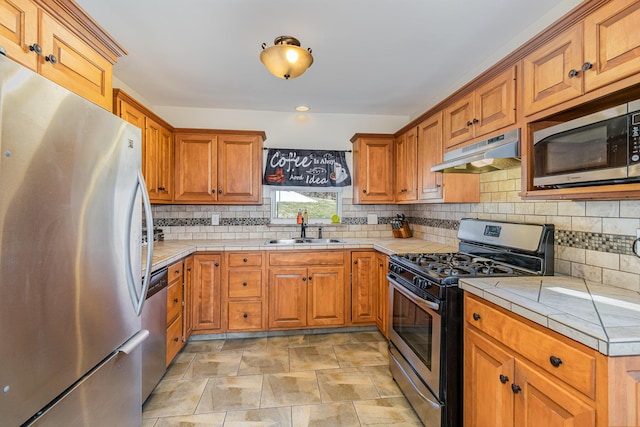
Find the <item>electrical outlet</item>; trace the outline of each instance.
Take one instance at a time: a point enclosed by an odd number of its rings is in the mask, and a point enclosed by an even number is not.
[[[214,213],[211,217],[211,225],[212,225],[216,226],[220,224],[220,214]]]
[[[374,224],[378,224],[378,215],[376,214],[368,214],[367,217],[367,224],[371,225]]]

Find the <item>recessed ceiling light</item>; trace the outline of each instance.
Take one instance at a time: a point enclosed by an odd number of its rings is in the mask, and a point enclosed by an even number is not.
[[[302,105],[294,107],[296,108],[294,109],[299,112],[306,112],[310,110],[310,107]]]

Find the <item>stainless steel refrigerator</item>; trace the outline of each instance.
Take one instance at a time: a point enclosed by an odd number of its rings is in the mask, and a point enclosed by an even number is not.
[[[0,55],[0,427],[26,426],[136,426],[141,424],[141,343],[149,332],[141,329],[140,314],[147,290],[141,272],[141,237],[143,212],[148,223],[152,222],[150,207],[141,172],[141,131],[110,113]],[[149,246],[148,267],[152,250]]]

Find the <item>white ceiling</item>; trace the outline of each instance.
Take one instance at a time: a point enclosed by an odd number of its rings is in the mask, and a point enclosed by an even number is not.
[[[469,81],[578,4],[579,0],[151,0],[76,0],[79,4],[128,51],[128,56],[120,59],[114,68],[115,76],[138,93],[154,106],[180,106],[247,110],[292,111],[297,104],[310,105],[312,113],[337,113],[417,116]],[[278,35],[290,35],[298,38],[304,48],[313,48],[314,64],[301,77],[287,81],[273,77],[258,60],[262,42],[272,45]]]

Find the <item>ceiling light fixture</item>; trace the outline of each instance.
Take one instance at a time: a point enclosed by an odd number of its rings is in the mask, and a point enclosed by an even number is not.
[[[304,73],[313,63],[313,59],[310,48],[304,49],[300,47],[300,42],[295,38],[291,36],[279,36],[274,41],[274,46],[266,47],[266,43],[262,44],[262,51],[260,55],[260,60],[271,73],[277,77],[288,80],[298,77]]]
[[[300,105],[295,107],[295,110],[299,112],[306,112],[310,110],[310,107],[304,105]]]

